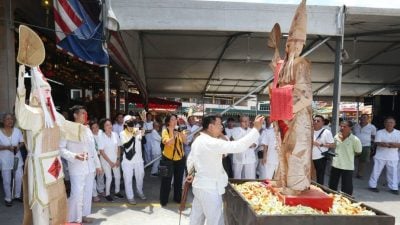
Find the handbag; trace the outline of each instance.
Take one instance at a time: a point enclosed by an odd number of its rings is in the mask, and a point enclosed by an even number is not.
[[[162,177],[168,178],[172,177],[173,173],[173,161],[163,156],[159,164],[159,175]]]
[[[159,174],[161,177],[170,178],[172,177],[173,173],[173,167],[174,161],[170,159],[169,159],[166,157],[164,155],[160,161],[160,162],[158,170],[159,170]],[[173,154],[172,159],[173,159],[176,152],[177,152],[176,143],[177,145],[177,140],[175,139]]]
[[[133,136],[129,141],[122,145],[125,156],[127,160],[131,160],[135,154],[136,153],[135,148],[135,136]]]

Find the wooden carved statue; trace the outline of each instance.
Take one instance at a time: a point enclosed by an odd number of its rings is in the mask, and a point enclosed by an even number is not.
[[[284,59],[281,58],[278,49],[281,36],[280,27],[277,23],[272,30],[268,42],[268,46],[274,49],[275,52],[271,64],[272,70],[276,73],[274,83],[269,89],[271,101],[271,118],[274,122],[274,126],[277,136],[277,146],[279,154],[279,168],[275,178],[279,180],[278,186],[282,187],[282,192],[286,194],[297,194],[309,188],[312,162],[311,158],[312,148],[312,137],[313,133],[312,124],[312,92],[310,71],[312,66],[309,61],[300,56],[304,45],[306,41],[306,27],[307,23],[306,2],[307,1],[303,0],[297,9],[290,28],[286,45]]]

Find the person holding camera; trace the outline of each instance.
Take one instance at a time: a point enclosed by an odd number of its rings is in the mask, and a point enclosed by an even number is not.
[[[14,119],[13,114],[7,113],[3,115],[3,127],[0,132],[0,168],[2,175],[3,185],[3,189],[5,193],[5,205],[8,207],[12,206],[12,198],[15,197],[15,200],[22,202],[21,193],[22,183],[23,169],[23,162],[21,154],[19,150],[20,145],[23,143],[23,137],[22,133],[19,129],[14,127]],[[15,191],[14,196],[12,196],[11,183],[12,179],[12,172],[15,167]],[[16,156],[18,159],[18,165],[14,165]]]
[[[314,132],[313,143],[312,158],[314,166],[316,171],[317,183],[324,185],[324,180],[325,172],[327,161],[329,156],[325,155],[328,152],[329,148],[333,148],[335,146],[333,137],[331,131],[322,127],[324,127],[324,118],[320,115],[316,115],[313,120],[313,126]]]
[[[121,169],[122,167],[126,196],[129,204],[135,205],[136,203],[132,186],[132,180],[133,174],[135,175],[136,187],[138,192],[138,196],[143,200],[147,199],[143,193],[143,180],[145,172],[144,171],[144,164],[142,156],[142,149],[141,140],[144,134],[144,130],[140,130],[134,127],[134,117],[127,114],[124,118],[124,130],[120,134],[121,141],[123,152],[123,159],[121,165]]]
[[[186,136],[185,132],[179,132],[175,129],[177,125],[177,116],[172,114],[173,115],[168,115],[165,119],[166,128],[162,132],[162,143],[164,144],[164,148],[162,154],[162,159],[159,165],[168,165],[168,172],[160,174],[162,175],[160,194],[160,205],[165,206],[168,202],[171,185],[172,175],[174,178],[174,201],[180,204],[182,192],[182,181],[184,173],[185,165],[185,155],[183,143],[187,143]]]
[[[332,164],[331,172],[329,182],[329,188],[333,190],[337,191],[339,182],[341,178],[341,191],[351,196],[353,192],[353,182],[354,160],[355,156],[361,154],[362,150],[362,145],[360,140],[354,135],[352,133],[353,121],[342,121],[340,124],[340,131],[336,134],[334,138],[336,149],[337,156],[333,157]]]

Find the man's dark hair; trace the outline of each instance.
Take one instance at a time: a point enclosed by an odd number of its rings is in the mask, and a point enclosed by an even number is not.
[[[230,117],[227,119],[227,122],[234,122],[236,120],[234,118]]]
[[[354,123],[352,121],[348,120],[344,120],[340,123],[346,123],[348,127],[352,128],[354,125]]]
[[[324,123],[325,120],[323,116],[321,115],[315,115],[314,118],[320,118],[322,122],[323,121]]]
[[[385,117],[384,121],[386,121],[390,119],[394,120],[395,121],[397,120],[392,116],[388,116],[386,117]]]
[[[74,105],[74,106],[70,108],[70,109],[73,114],[77,113],[81,110],[86,110],[86,107],[81,105]]]
[[[217,115],[212,115],[204,117],[202,121],[202,125],[204,130],[208,129],[209,125],[214,123],[218,117],[219,118],[221,119],[221,117]]]

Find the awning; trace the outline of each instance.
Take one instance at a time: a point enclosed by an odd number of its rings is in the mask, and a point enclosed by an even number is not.
[[[153,97],[152,97],[148,99],[148,106],[149,110],[162,111],[174,111],[181,107],[182,103],[180,102],[172,101],[164,99]],[[134,102],[135,104],[135,108],[144,108],[144,104],[142,96],[130,94],[128,98],[128,102]]]

